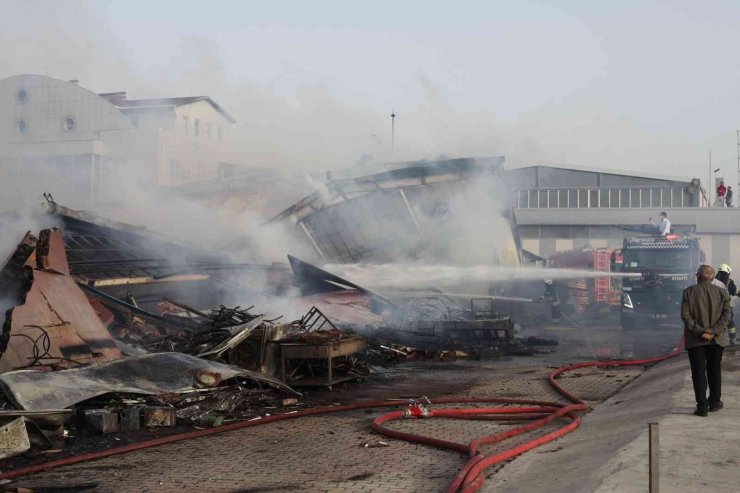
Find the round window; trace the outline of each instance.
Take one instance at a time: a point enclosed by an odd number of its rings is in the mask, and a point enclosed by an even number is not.
[[[16,128],[17,132],[23,134],[26,132],[27,128],[26,122],[23,120],[17,120],[16,123]]]
[[[76,127],[76,122],[74,118],[70,116],[63,118],[63,126],[64,130],[69,132],[73,131]]]
[[[29,98],[29,94],[27,89],[23,88],[21,88],[17,90],[16,95],[16,99],[19,103],[23,103],[27,102]]]

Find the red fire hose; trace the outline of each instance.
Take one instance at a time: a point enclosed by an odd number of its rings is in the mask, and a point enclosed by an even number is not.
[[[556,378],[564,372],[585,367],[605,367],[638,366],[656,363],[679,355],[683,346],[683,339],[676,350],[664,356],[638,360],[595,361],[570,365],[559,368],[550,373],[549,380],[552,386],[573,404],[569,404],[523,399],[499,398],[443,398],[430,400],[430,404],[493,403],[506,405],[497,407],[428,410],[424,405],[415,404],[402,411],[393,411],[378,417],[372,422],[371,429],[383,435],[411,442],[434,446],[468,454],[470,459],[450,485],[447,491],[470,493],[478,490],[484,483],[484,470],[565,435],[579,426],[581,419],[576,413],[589,409],[586,403],[564,389],[556,382]],[[364,401],[353,404],[323,407],[296,412],[265,417],[257,420],[238,422],[213,428],[165,437],[71,457],[1,473],[0,480],[12,479],[77,463],[95,460],[138,450],[255,426],[286,420],[345,411],[397,406],[399,401]],[[405,417],[420,418],[440,417],[458,419],[478,419],[508,421],[531,421],[525,425],[492,435],[475,439],[467,445],[425,436],[397,431],[384,427],[384,423]],[[479,452],[480,446],[493,444],[541,428],[551,422],[561,418],[569,421],[565,426],[534,439],[494,455],[484,456]]]
[[[395,411],[376,418],[371,425],[373,430],[384,435],[417,443],[432,445],[456,451],[466,450],[470,459],[448,488],[448,493],[462,492],[467,493],[475,492],[483,486],[484,471],[493,466],[522,454],[527,451],[554,440],[572,431],[580,425],[581,419],[576,413],[588,409],[587,403],[564,389],[556,380],[562,373],[576,369],[588,367],[606,367],[639,366],[656,363],[680,355],[684,342],[683,338],[678,347],[668,355],[638,360],[594,361],[570,365],[558,368],[549,374],[549,383],[573,404],[568,405],[516,399],[498,399],[480,400],[475,402],[490,402],[528,404],[538,407],[510,407],[430,410],[425,416],[417,416],[410,407],[408,412]],[[428,437],[395,431],[384,427],[383,423],[410,415],[417,417],[428,417],[465,418],[476,416],[489,418],[495,415],[522,416],[539,416],[528,424],[503,432],[473,440],[467,445],[443,441]],[[490,445],[538,429],[559,418],[564,418],[570,420],[565,426],[532,440],[491,456],[482,456],[479,452],[480,445]]]

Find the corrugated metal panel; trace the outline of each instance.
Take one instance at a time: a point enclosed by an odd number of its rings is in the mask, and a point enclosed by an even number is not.
[[[39,265],[32,272],[33,278],[23,304],[12,309],[3,336],[5,344],[0,360],[0,372],[27,367],[73,367],[82,364],[119,359],[122,355],[115,345],[109,333],[86,297],[66,270],[67,262],[60,230],[43,230],[34,257]],[[35,262],[31,259],[27,264]]]

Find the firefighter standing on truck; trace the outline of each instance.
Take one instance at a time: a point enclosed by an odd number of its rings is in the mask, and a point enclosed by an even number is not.
[[[734,281],[730,278],[731,270],[730,266],[727,264],[721,264],[718,269],[715,279],[721,282],[727,290],[730,296],[738,296],[738,291]],[[735,344],[736,329],[734,319],[734,310],[733,315],[728,325],[728,331],[731,345]]]

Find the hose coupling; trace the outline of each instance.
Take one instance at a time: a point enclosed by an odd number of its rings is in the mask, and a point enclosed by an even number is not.
[[[407,407],[404,411],[404,418],[426,418],[431,416],[431,402],[427,396],[423,396],[418,400],[410,399]]]

